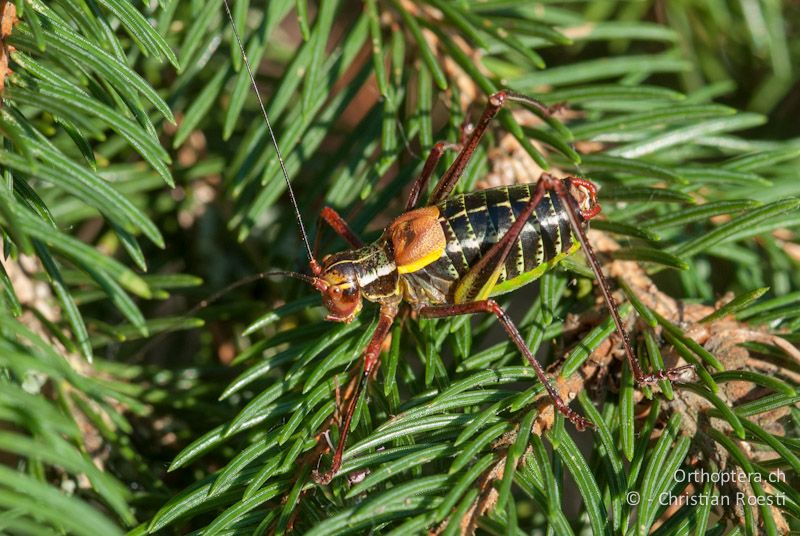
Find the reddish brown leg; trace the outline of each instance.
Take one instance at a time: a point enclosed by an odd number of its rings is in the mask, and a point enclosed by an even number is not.
[[[426,188],[432,175],[445,151],[450,150],[460,151],[467,138],[473,129],[473,125],[469,122],[468,113],[459,129],[459,143],[455,144],[444,141],[437,142],[432,149],[424,165],[422,172],[418,178],[413,184],[406,204],[405,211],[410,211],[416,206],[422,191]]]
[[[359,248],[363,246],[363,242],[349,227],[345,220],[333,209],[329,207],[323,207],[320,213],[320,219],[318,220],[313,252],[314,258],[316,258],[320,241],[323,231],[323,222],[328,224],[337,234],[343,238],[354,248]]]
[[[643,371],[632,350],[628,335],[622,324],[616,303],[612,295],[607,281],[592,249],[589,244],[582,226],[578,218],[574,200],[568,191],[565,181],[559,180],[545,174],[540,179],[539,184],[543,184],[543,188],[553,191],[560,199],[566,210],[572,229],[582,248],[596,277],[608,310],[622,339],[626,359],[637,383],[641,385],[650,385],[662,380],[675,381],[681,377],[686,370],[693,369],[693,364],[674,368],[660,370],[647,374]],[[586,187],[588,182],[582,179],[569,177],[568,181]],[[599,210],[599,205],[595,205],[588,216],[593,217]],[[595,189],[591,184],[590,192],[593,198]],[[587,214],[582,215],[586,219]]]
[[[413,184],[405,207],[405,211],[410,211],[417,205],[421,192],[425,190],[432,175],[441,158],[446,150],[460,150],[460,145],[441,141],[434,145],[424,165],[420,175]]]
[[[490,96],[487,105],[474,129],[464,144],[456,159],[437,184],[429,201],[430,205],[439,203],[448,197],[461,177],[479,142],[487,130],[488,126],[507,100],[520,102],[538,109],[542,112],[549,115],[553,112],[554,108],[550,108],[535,99],[507,90],[501,90]]]
[[[437,317],[479,313],[479,312],[495,314],[513,341],[532,366],[554,403],[556,409],[568,418],[579,431],[593,424],[571,410],[547,378],[542,367],[529,350],[514,324],[493,299],[473,301],[487,283],[493,279],[493,273],[501,268],[521,233],[532,212],[541,201],[547,188],[547,180],[540,180],[533,195],[510,228],[500,240],[492,246],[489,250],[461,281],[456,291],[457,298],[465,300],[467,303],[426,307],[419,310],[422,316]]]
[[[388,334],[398,310],[396,305],[383,305],[380,311],[378,324],[366,349],[363,358],[363,372],[354,392],[347,405],[341,425],[339,441],[333,458],[330,470],[324,473],[314,472],[313,479],[318,483],[324,485],[328,484],[340,469],[345,445],[352,419],[360,397],[372,373],[379,361],[379,356],[383,342]]]
[[[556,409],[571,421],[579,431],[593,425],[592,423],[578,414],[567,405],[547,377],[541,365],[529,350],[515,325],[499,305],[493,299],[461,304],[423,307],[419,312],[421,316],[432,317],[446,317],[466,314],[485,313],[492,313],[497,317],[512,340],[534,369],[537,376],[546,389],[554,404]]]

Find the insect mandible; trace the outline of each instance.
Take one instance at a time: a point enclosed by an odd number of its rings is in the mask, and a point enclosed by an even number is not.
[[[497,113],[511,100],[549,113],[549,109],[537,100],[505,89],[492,94],[477,123],[458,145],[440,142],[434,146],[410,192],[404,212],[390,223],[377,241],[365,245],[332,208],[323,208],[320,218],[349,243],[352,249],[325,256],[320,263],[309,243],[280,150],[226,0],[224,4],[247,69],[281,167],[309,263],[310,274],[272,272],[306,281],[321,293],[330,321],[350,322],[360,313],[364,299],[379,305],[379,321],[362,356],[363,372],[343,411],[338,444],[329,471],[315,474],[316,482],[327,485],[340,469],[350,426],[359,398],[378,364],[381,349],[402,303],[411,306],[420,317],[434,318],[483,313],[494,314],[544,386],[555,407],[581,431],[592,423],[571,409],[556,390],[510,318],[493,298],[533,281],[558,262],[579,249],[583,249],[622,342],[626,359],[639,386],[680,378],[691,365],[645,373],[637,361],[608,284],[586,236],[587,222],[600,213],[596,185],[585,179],[571,176],[560,179],[544,172],[536,183],[494,188],[465,194],[451,195],[479,143]],[[418,209],[418,202],[447,148],[456,148],[459,154],[438,182],[426,204]]]

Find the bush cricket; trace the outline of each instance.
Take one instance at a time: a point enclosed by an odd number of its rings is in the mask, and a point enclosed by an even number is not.
[[[302,280],[320,292],[330,321],[351,322],[361,310],[364,299],[379,306],[379,321],[362,356],[363,370],[352,395],[345,403],[338,442],[329,471],[313,475],[318,484],[328,484],[340,468],[350,425],[359,399],[378,364],[381,348],[402,303],[413,308],[419,316],[431,318],[484,313],[494,314],[544,386],[556,409],[581,430],[593,424],[572,410],[556,391],[510,318],[493,298],[533,281],[570,254],[583,249],[622,342],[625,356],[638,385],[679,379],[690,365],[644,373],[635,356],[608,283],[586,237],[587,222],[600,213],[596,186],[588,180],[572,176],[560,179],[544,172],[538,182],[453,195],[453,191],[474,152],[498,112],[511,100],[550,113],[550,109],[535,99],[506,90],[494,92],[473,129],[464,133],[460,144],[440,142],[434,146],[410,192],[404,212],[390,223],[376,242],[364,244],[333,209],[325,207],[320,218],[349,243],[350,249],[323,257],[320,262],[310,244],[284,162],[236,26],[232,27],[281,168],[308,260],[310,274],[274,271],[263,275],[283,275]],[[425,205],[418,203],[446,149],[457,149],[458,156],[437,183]],[[234,24],[227,0],[225,6],[230,22]]]

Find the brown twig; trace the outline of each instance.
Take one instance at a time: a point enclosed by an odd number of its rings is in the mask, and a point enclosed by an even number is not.
[[[2,0],[0,3],[0,95],[2,94],[5,86],[5,80],[12,72],[9,66],[9,54],[14,51],[14,47],[7,44],[6,40],[11,34],[13,27],[20,22],[16,15],[16,7],[14,3],[7,0]]]

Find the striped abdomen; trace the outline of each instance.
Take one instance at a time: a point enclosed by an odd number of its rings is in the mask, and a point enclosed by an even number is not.
[[[439,259],[419,271],[402,275],[410,281],[406,286],[414,295],[407,297],[413,302],[443,303],[452,301],[456,284],[475,264],[509,229],[530,199],[536,184],[525,184],[509,187],[501,187],[453,196],[438,206],[440,213],[439,220],[447,240],[447,246]],[[547,191],[526,223],[519,239],[504,263],[494,294],[503,293],[540,275],[549,261],[554,261],[573,250],[576,242],[565,209],[557,195]],[[575,210],[581,220],[580,211]]]

